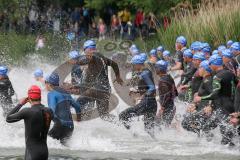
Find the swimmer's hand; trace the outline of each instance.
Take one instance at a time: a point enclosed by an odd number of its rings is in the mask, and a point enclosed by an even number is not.
[[[196,95],[194,98],[194,103],[198,103],[202,101],[200,100],[202,100],[200,96]]]
[[[194,104],[190,104],[187,109],[188,114],[189,113],[193,113],[196,112],[196,105]]]
[[[114,84],[116,82],[121,85],[123,85],[123,81],[121,77],[119,76],[118,75],[114,81]]]
[[[213,110],[211,106],[206,106],[203,110],[206,115],[209,116],[210,116]]]
[[[240,122],[238,118],[234,117],[231,117],[229,123],[233,125],[233,126],[237,126],[239,123]]]
[[[180,85],[177,89],[179,93],[181,93],[189,88],[189,86],[187,85]]]
[[[22,106],[29,102],[29,101],[28,97],[24,97],[26,98],[22,98],[19,102],[19,104],[23,105]]]

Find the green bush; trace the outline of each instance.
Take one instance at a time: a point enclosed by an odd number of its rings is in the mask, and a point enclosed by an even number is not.
[[[180,35],[184,35],[188,40],[188,46],[192,42],[197,40],[201,41],[205,41],[209,43],[214,47],[216,47],[221,44],[225,44],[227,40],[231,39],[235,41],[239,40],[240,32],[240,1],[236,0],[228,0],[230,1],[225,1],[215,4],[211,3],[206,6],[202,4],[199,9],[200,9],[197,15],[192,14],[194,13],[189,12],[189,14],[179,19],[174,19],[172,23],[167,30],[160,29],[158,32],[158,38],[163,45],[168,49],[173,51],[174,49],[176,37]]]

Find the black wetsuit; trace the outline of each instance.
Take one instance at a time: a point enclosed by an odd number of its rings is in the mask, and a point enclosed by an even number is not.
[[[192,78],[194,74],[197,70],[197,69],[192,62],[188,62],[190,63],[187,63],[186,67],[184,69],[184,73],[182,74],[180,83],[181,85],[185,85],[192,80]]]
[[[235,112],[240,112],[240,81],[239,81],[235,91],[234,106]]]
[[[139,75],[139,80],[136,87],[138,89],[138,93],[143,97],[139,104],[138,104],[133,107],[128,108],[122,112],[120,113],[119,117],[120,121],[122,121],[126,128],[128,129],[130,128],[129,121],[130,123],[132,117],[134,117],[144,115],[144,120],[145,130],[152,136],[154,136],[153,130],[154,126],[154,122],[157,109],[157,104],[155,96],[156,94],[155,86],[153,78],[152,73],[149,69],[144,69]]]
[[[81,85],[80,90],[81,97],[77,100],[80,105],[83,106],[90,102],[94,102],[96,101],[98,111],[101,118],[104,119],[111,121],[112,120],[108,118],[114,118],[113,115],[109,115],[109,101],[110,97],[111,89],[108,77],[108,66],[112,67],[116,76],[120,76],[119,68],[117,64],[118,63],[116,63],[110,59],[105,57],[99,53],[95,53],[90,61],[88,58],[87,60],[86,56],[81,57],[78,62],[78,64],[87,66],[83,72]]]
[[[176,108],[174,104],[174,100],[178,95],[177,89],[176,88],[175,83],[173,79],[170,75],[165,75],[161,77],[158,83],[158,86],[159,96],[161,107],[165,108],[164,109],[164,113],[163,111],[162,118],[163,122],[167,125],[170,125],[173,119],[175,114]]]
[[[4,113],[5,116],[12,108],[13,102],[12,103],[12,98],[11,98],[14,94],[15,92],[10,81],[8,77],[5,78],[1,80],[0,81],[0,105],[2,106]]]
[[[215,121],[211,121],[210,116],[206,116],[203,112],[202,109],[211,103],[210,102],[209,100],[204,100],[197,104],[196,105],[196,111],[198,112],[191,114],[187,115],[182,122],[182,127],[187,130],[190,131],[194,132],[199,134],[201,129],[205,133],[217,127]],[[208,76],[208,77],[203,78],[202,82],[199,88],[198,93],[199,96],[206,96],[212,93],[212,76]]]
[[[240,55],[238,55],[234,58],[238,65],[240,65]]]
[[[236,79],[235,75],[231,72],[225,69],[218,71],[217,72],[213,79],[212,89],[213,89],[212,93],[206,96],[202,96],[202,100],[212,100],[213,104],[213,113],[212,117],[214,117],[215,121],[220,127],[220,130],[223,136],[222,140],[222,144],[226,144],[231,143],[231,140],[233,136],[233,131],[232,133],[231,127],[228,126],[228,118],[229,114],[234,112],[233,97],[233,92],[236,81]]]
[[[184,62],[183,53],[185,49],[186,51],[186,48],[184,48],[180,51],[177,51],[176,54],[176,61],[180,63],[181,63],[181,70],[184,70]]]
[[[53,118],[51,110],[47,108],[40,104],[32,106],[31,108],[25,108],[21,110],[22,105],[18,104],[13,110],[9,112],[6,119],[8,123],[18,122],[16,121],[24,120],[25,126],[25,139],[26,143],[25,160],[46,160],[49,158],[48,157],[47,136],[52,118]]]
[[[74,65],[71,72],[71,81],[72,85],[79,85],[81,83],[82,71],[81,66],[79,65]]]
[[[235,59],[232,59],[232,60],[225,64],[224,63],[224,68],[230,71],[231,71],[236,77],[237,73],[238,64]]]
[[[200,72],[196,71],[193,76],[192,79],[190,86],[191,86],[192,97],[194,97],[194,94],[198,92],[199,89],[203,79],[200,75],[199,77],[199,73]]]
[[[184,72],[181,77],[181,79],[178,85],[178,86],[182,85],[186,85],[190,83],[192,81],[194,74],[197,70],[197,68],[192,64],[194,63],[190,62],[188,64],[184,63]],[[192,91],[191,93],[192,89],[190,88],[180,93],[178,97],[180,100],[186,102],[184,101],[191,102],[192,100]]]

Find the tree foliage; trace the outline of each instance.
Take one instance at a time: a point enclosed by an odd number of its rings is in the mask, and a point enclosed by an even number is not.
[[[149,12],[153,12],[157,14],[164,13],[168,13],[170,9],[171,8],[176,6],[177,4],[182,3],[186,1],[189,1],[194,6],[202,0],[117,0],[119,1],[113,0],[103,0],[105,1],[99,0],[85,0],[86,4],[87,7],[92,8],[97,10],[101,10],[106,7],[112,6],[116,6],[115,5],[119,8],[121,8],[128,7],[130,10],[140,8],[144,9],[144,11]]]

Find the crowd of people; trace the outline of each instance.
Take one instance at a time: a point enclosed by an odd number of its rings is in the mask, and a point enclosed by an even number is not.
[[[118,11],[110,8],[106,9],[99,15],[97,15],[95,10],[82,7],[77,7],[73,9],[70,8],[64,9],[52,5],[45,9],[41,10],[36,5],[32,5],[29,9],[25,17],[24,14],[20,14],[13,10],[9,13],[7,9],[0,14],[0,30],[4,32],[10,31],[14,31],[22,33],[39,33],[52,32],[56,34],[59,33],[63,33],[67,34],[74,33],[74,38],[88,37],[93,38],[105,39],[106,37],[115,38],[113,39],[120,38],[133,39],[139,36],[147,36],[156,33],[159,23],[153,13],[146,14],[142,9],[137,10],[134,16],[127,8]],[[164,21],[164,25],[166,28],[169,22],[166,17]]]
[[[103,56],[103,53],[98,53],[95,40],[87,40],[83,46],[83,55],[78,51],[71,51],[69,54],[69,63],[73,65],[71,76],[72,78],[71,83],[66,83],[60,84],[60,78],[58,73],[53,73],[44,78],[42,69],[37,69],[34,73],[35,79],[40,82],[48,92],[47,98],[48,102],[48,108],[44,107],[41,103],[41,89],[37,86],[33,86],[29,89],[27,98],[22,99],[16,107],[9,111],[6,106],[13,106],[11,98],[15,92],[7,75],[8,69],[4,66],[0,66],[0,89],[1,103],[6,116],[7,122],[14,122],[24,119],[26,131],[26,157],[40,157],[41,160],[47,159],[48,153],[46,141],[48,135],[64,144],[71,136],[74,130],[74,125],[71,110],[72,106],[76,112],[76,120],[81,121],[83,110],[95,104],[102,120],[116,123],[116,120],[127,129],[131,129],[131,122],[133,117],[144,116],[143,120],[146,132],[155,140],[154,128],[163,126],[171,128],[176,111],[176,99],[183,102],[187,102],[186,113],[181,123],[183,129],[187,131],[196,133],[199,136],[204,136],[210,141],[214,135],[212,131],[218,127],[222,136],[221,144],[225,145],[234,146],[233,138],[239,136],[240,112],[240,87],[238,79],[240,76],[240,42],[228,41],[226,45],[220,45],[217,49],[212,51],[212,49],[208,43],[198,41],[191,43],[189,50],[187,47],[187,40],[183,35],[176,38],[176,57],[162,46],[153,49],[148,53],[142,53],[136,45],[132,45],[129,49],[129,54],[131,61],[126,61],[126,65],[132,64],[131,87],[129,91],[129,96],[135,99],[135,106],[130,107],[123,111],[117,116],[109,113],[109,104],[111,89],[108,74],[108,65],[113,68],[117,82],[121,85],[129,82],[124,82],[121,77],[118,62]],[[175,81],[176,77],[172,77],[170,73],[178,70],[181,78],[178,84]],[[20,110],[22,106],[29,102],[32,107]],[[55,123],[49,132],[51,119]],[[71,97],[72,94],[76,95],[80,95],[76,100]]]

